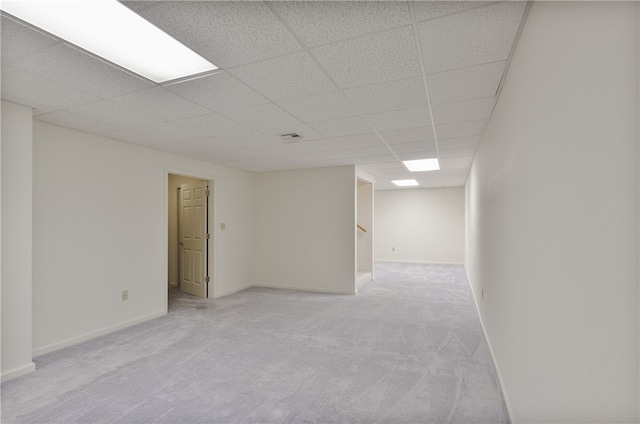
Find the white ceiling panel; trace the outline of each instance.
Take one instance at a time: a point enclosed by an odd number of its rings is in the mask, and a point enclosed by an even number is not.
[[[332,161],[342,160],[351,160],[355,165],[355,160],[352,155],[343,150],[339,149],[340,150],[334,150],[318,152],[310,153],[310,155],[319,160]]]
[[[425,159],[432,158],[437,158],[438,156],[436,149],[429,151],[412,152],[402,153],[397,154],[398,158],[402,161],[411,160]],[[430,172],[436,172],[435,170]]]
[[[422,77],[414,77],[406,79],[397,80],[345,90],[344,92],[352,101],[361,113],[368,114],[427,106],[427,100],[426,93]]]
[[[235,76],[258,91],[272,101],[278,101],[338,90],[337,88],[306,51],[298,52],[237,67],[229,70]]]
[[[439,138],[438,142],[439,148],[459,148],[476,147],[479,145],[481,137],[479,136],[471,136],[467,137],[447,138]]]
[[[448,70],[472,66],[490,62],[506,60],[514,41],[526,6],[526,2],[502,2],[424,22],[419,24],[419,30],[427,74]]]
[[[480,1],[447,1],[440,0],[438,1],[417,1],[413,2],[415,10],[416,20],[420,21],[432,19],[452,14],[466,10],[482,6],[484,2]]]
[[[394,153],[398,154],[411,153],[415,153],[430,152],[435,150],[435,141],[418,141],[420,142],[403,143],[397,144],[393,144],[391,147]]]
[[[301,98],[282,101],[278,103],[281,107],[304,122],[314,122],[347,117],[354,116],[358,114],[356,110],[342,92],[338,91],[324,93]]]
[[[209,110],[203,107],[185,99],[161,87],[153,88],[113,98],[113,102],[157,116],[167,120],[172,120],[207,114]]]
[[[470,121],[458,123],[444,124],[436,126],[437,134],[438,139],[464,137],[481,135],[486,125],[487,121],[485,120],[480,120],[476,121]]]
[[[141,12],[142,16],[209,60],[218,67],[231,67],[285,54],[302,48],[292,35],[263,2],[230,2],[226,1],[204,2],[165,2],[157,6]]]
[[[16,102],[25,105],[36,108],[35,115],[53,110],[64,110],[70,107],[95,101],[100,99],[97,97],[86,93],[48,80],[42,77],[30,74],[9,66],[3,66],[1,73],[1,79],[2,97]]]
[[[30,54],[51,46],[59,42],[58,40],[44,33],[37,31],[3,15],[0,22],[1,38],[2,64],[6,65],[11,63]]]
[[[92,119],[110,124],[122,128],[129,128],[153,124],[163,122],[160,118],[154,116],[119,104],[114,103],[108,100],[103,100],[68,109],[70,112]]]
[[[356,1],[342,2],[320,1],[322,2],[276,2],[272,3],[277,11],[304,43],[308,47],[324,44],[402,25],[408,24],[410,19],[408,7],[406,2],[395,2],[391,1],[375,2]]]
[[[377,156],[390,155],[391,153],[387,147],[383,145],[378,146],[374,146],[355,148],[344,149],[346,152],[359,159],[362,159],[371,156]]]
[[[383,143],[378,136],[374,133],[367,134],[361,134],[343,137],[333,138],[330,139],[331,142],[340,148],[348,149],[351,148],[374,147],[383,145]]]
[[[368,156],[362,156],[357,159],[357,164],[361,165],[368,164],[376,164],[389,163],[393,161],[397,161],[397,159],[394,155],[390,153]]]
[[[186,140],[203,138],[204,134],[190,127],[186,127],[170,122],[163,122],[163,123],[140,127],[139,127],[134,130],[157,140],[158,141],[152,144],[163,142],[178,142]]]
[[[337,84],[342,88],[349,88],[420,75],[420,66],[411,26],[406,26],[335,43],[312,49],[312,51]]]
[[[88,132],[100,134],[118,130],[119,127],[103,122],[85,117],[65,111],[59,111],[49,114],[40,115],[37,120],[40,120],[62,126],[73,128]]]
[[[190,100],[211,110],[217,112],[241,108],[259,104],[267,103],[269,101],[252,89],[225,72],[221,71],[212,75],[174,84],[164,86],[164,88],[186,99]]]
[[[134,75],[123,71],[84,52],[65,44],[59,44],[15,62],[12,66],[32,74],[38,75],[49,80],[74,88],[99,97],[107,98],[148,88],[153,86],[153,84]]]
[[[314,154],[316,153],[330,151],[339,149],[340,148],[329,139],[323,139],[321,140],[315,140],[310,142],[303,140],[302,142],[293,144],[291,146],[295,151],[301,153]]]
[[[345,118],[311,123],[310,126],[323,135],[328,138],[342,137],[360,134],[365,134],[373,132],[368,123],[363,119],[356,117]]]
[[[433,105],[433,114],[436,125],[450,123],[486,119],[490,118],[495,102],[495,97],[479,99],[437,105]]]
[[[415,108],[367,115],[367,118],[377,131],[383,132],[411,128],[422,127],[430,125],[430,121],[429,112],[427,107]]]
[[[476,147],[471,147],[469,148],[460,148],[444,149],[440,149],[439,152],[440,157],[444,158],[451,157],[473,157],[477,149]]]
[[[387,144],[405,143],[423,141],[434,140],[432,126],[420,126],[422,127],[404,128],[395,130],[379,132]]]
[[[246,147],[274,143],[270,138],[219,114],[212,113],[212,114],[205,115],[174,121],[175,123],[186,127],[193,128],[205,135],[228,142],[232,142],[238,147]]]
[[[492,63],[438,73],[427,76],[427,82],[429,89],[430,100],[433,105],[442,103],[446,103],[495,96],[507,62],[501,61]]]

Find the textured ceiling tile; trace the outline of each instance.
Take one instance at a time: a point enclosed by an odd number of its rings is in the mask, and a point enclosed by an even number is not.
[[[526,6],[526,2],[503,2],[424,22],[419,24],[419,29],[425,64],[427,73],[432,73],[497,61],[506,60],[512,46]]]
[[[379,137],[374,133],[368,134],[360,134],[351,136],[334,138],[330,139],[330,141],[340,148],[344,149],[353,148],[359,148],[373,146],[379,146],[383,145],[383,144]]]
[[[430,124],[429,112],[427,107],[418,107],[420,108],[415,108],[367,115],[367,118],[378,131],[388,131],[408,128],[423,127]]]
[[[2,67],[1,78],[1,82],[2,98],[9,99],[18,103],[39,109],[52,111],[56,110],[65,109],[74,106],[99,100],[99,98],[78,90],[64,86],[41,77],[27,73],[9,66]]]
[[[486,119],[490,118],[495,102],[495,97],[471,100],[459,102],[443,104],[433,106],[433,114],[436,125],[440,124]]]
[[[234,78],[225,72],[218,72],[218,73],[204,77],[165,86],[163,87],[172,92],[201,105],[213,111],[217,112],[246,107],[254,105],[267,103],[269,101],[249,87]]]
[[[422,126],[424,127],[406,128],[395,130],[380,132],[380,134],[388,144],[405,143],[421,141],[434,140],[432,126]]]
[[[5,16],[2,16],[0,25],[1,33],[1,46],[0,51],[2,64],[7,65],[18,59],[57,43],[59,41],[44,33],[32,29]]]
[[[432,19],[443,16],[482,6],[482,1],[459,1],[437,0],[435,1],[417,1],[413,3],[415,8],[416,19],[420,21]]]
[[[427,99],[422,77],[415,77],[406,79],[392,81],[349,89],[343,91],[354,103],[361,113],[367,114],[419,107],[427,105]]]
[[[429,88],[430,100],[433,105],[437,104],[495,96],[506,65],[506,61],[501,61],[462,69],[458,69],[430,75],[427,76],[427,83]]]
[[[147,10],[142,11],[141,15],[154,24],[218,66],[227,68],[280,55],[301,49],[300,45],[267,6],[261,2],[239,2],[216,1],[212,2],[166,2]]]
[[[398,159],[387,150],[387,154],[369,155],[358,157],[357,164],[375,164],[388,163]]]
[[[187,100],[161,87],[157,87],[116,97],[110,100],[119,104],[143,111],[167,120],[172,120],[211,113],[208,109]]]
[[[469,148],[464,148],[442,149],[439,150],[440,157],[444,158],[453,157],[466,157],[475,155],[477,148],[475,147],[471,147]]]
[[[392,150],[397,154],[408,153],[413,153],[430,152],[435,150],[435,141],[417,141],[419,142],[403,143],[395,144],[391,146]]]
[[[330,2],[320,1],[322,2],[272,2],[278,12],[306,45],[311,46],[328,43],[365,34],[387,28],[391,28],[409,23],[410,16],[406,2],[372,2],[368,1]]]
[[[148,125],[161,122],[161,119],[146,113],[117,104],[107,100],[103,100],[88,104],[68,109],[70,112],[92,119],[114,125],[121,128],[128,128]]]
[[[383,145],[378,146],[373,146],[356,148],[344,149],[347,152],[357,158],[362,158],[372,156],[377,156],[388,155],[391,153],[387,147]]]
[[[277,101],[337,90],[337,88],[313,60],[309,54],[302,51],[275,58],[240,66],[229,70],[235,76],[258,91],[263,95],[273,101]]]
[[[440,139],[473,136],[481,135],[487,123],[487,120],[480,120],[476,121],[471,121],[458,123],[444,124],[436,126],[436,134],[439,140]]]
[[[341,88],[348,88],[420,75],[420,67],[413,35],[410,25],[390,30],[368,35],[316,48],[312,50],[327,71]]]
[[[278,103],[281,107],[304,122],[314,122],[353,116],[357,115],[357,112],[347,98],[339,90],[334,92],[324,93],[306,97],[282,101]]]
[[[343,150],[339,149],[337,150],[325,151],[310,153],[314,158],[321,160],[352,160],[352,155]]]
[[[224,140],[228,142],[233,142],[236,146],[241,147],[249,146],[255,144],[267,143],[270,141],[268,137],[234,121],[226,117],[214,113],[175,121],[175,123],[184,126],[195,129],[203,134]]]
[[[152,87],[152,83],[132,75],[68,45],[60,44],[18,61],[12,65],[17,68],[25,71],[74,88],[96,96],[106,98]]]
[[[372,130],[368,123],[362,119],[357,117],[346,118],[312,123],[310,126],[325,136],[329,138],[341,137],[359,134],[363,134],[372,133]]]
[[[306,141],[324,138],[321,134],[314,130],[309,126],[300,122],[300,121],[274,104],[265,104],[243,109],[231,111],[222,114],[263,134],[276,137],[278,141],[282,141],[280,135],[284,134],[297,133]]]
[[[438,158],[437,152],[435,148],[432,150],[425,150],[417,152],[411,152],[397,153],[398,158],[403,161],[410,160],[415,160],[429,158]]]
[[[99,134],[111,132],[119,129],[119,127],[95,120],[64,111],[60,111],[52,113],[38,116],[37,119],[43,121],[66,127]]]
[[[199,139],[203,137],[203,134],[195,129],[178,125],[172,122],[163,122],[163,123],[140,127],[134,129],[138,132],[158,140],[157,142],[178,142],[193,139]]]
[[[438,143],[439,147],[444,148],[456,148],[477,147],[480,142],[480,136],[472,136],[468,137],[448,138],[439,138]]]

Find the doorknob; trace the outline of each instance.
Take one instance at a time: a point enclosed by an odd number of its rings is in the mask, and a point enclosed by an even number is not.
[[[180,246],[183,246],[184,244],[181,240],[179,243]]]

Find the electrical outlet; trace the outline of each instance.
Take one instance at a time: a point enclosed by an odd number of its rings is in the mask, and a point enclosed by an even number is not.
[[[128,290],[123,290],[122,293],[122,301],[124,301],[128,300]]]

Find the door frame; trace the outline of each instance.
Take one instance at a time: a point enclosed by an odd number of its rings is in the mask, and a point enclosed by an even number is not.
[[[169,241],[168,237],[169,219],[169,174],[199,179],[207,181],[210,193],[207,206],[207,213],[208,225],[210,237],[207,249],[207,262],[210,280],[207,287],[207,298],[216,298],[215,284],[217,272],[216,262],[217,248],[217,241],[215,220],[217,204],[216,199],[217,186],[215,183],[217,177],[211,174],[195,172],[183,169],[171,167],[164,167],[163,224],[163,259],[161,263],[163,267],[163,294],[164,298],[163,303],[168,311],[168,290],[166,290],[168,282],[168,247]]]

